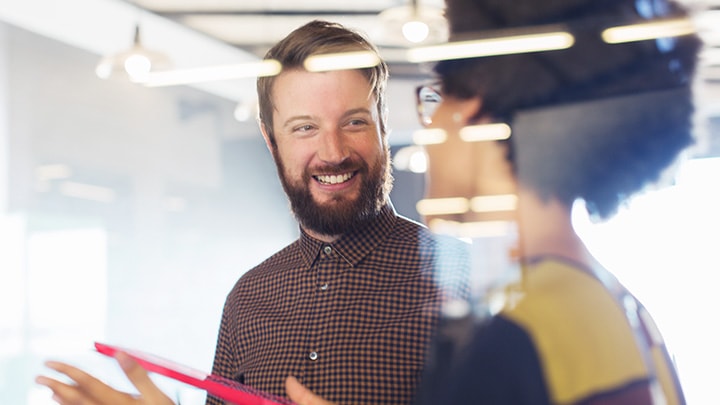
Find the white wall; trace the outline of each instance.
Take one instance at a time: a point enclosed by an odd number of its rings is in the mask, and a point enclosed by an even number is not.
[[[297,233],[271,159],[254,122],[241,124],[233,119],[234,102],[191,88],[148,89],[123,82],[102,81],[94,76],[95,55],[8,25],[0,25],[0,197],[8,196],[0,215],[2,250],[0,258],[2,290],[13,303],[0,308],[0,360],[0,404],[46,403],[50,396],[31,382],[42,369],[42,360],[59,357],[123,382],[112,363],[91,351],[92,340],[102,340],[153,352],[204,370],[210,368],[223,300],[238,276],[293,239]],[[79,184],[92,187],[100,201],[70,195]],[[37,171],[60,165],[64,170],[52,172]]]
[[[7,208],[8,192],[8,179],[9,137],[8,121],[7,112],[8,108],[7,95],[7,66],[6,53],[0,51],[0,212],[4,212]],[[6,30],[0,27],[0,49],[4,48],[6,40]]]

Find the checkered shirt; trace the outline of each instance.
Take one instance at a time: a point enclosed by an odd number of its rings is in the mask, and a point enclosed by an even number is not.
[[[431,234],[424,226],[396,214],[389,203],[375,221],[342,237],[329,245],[302,233],[300,238],[242,276],[227,297],[221,323],[212,373],[234,379],[271,394],[284,396],[284,380],[291,374],[316,393],[338,404],[410,404],[421,375],[424,361],[448,286],[440,288],[434,280],[440,267],[457,274],[467,271],[467,245],[454,239],[450,241]],[[207,404],[222,404],[218,400],[209,396]],[[463,285],[456,285],[454,294],[464,289]]]

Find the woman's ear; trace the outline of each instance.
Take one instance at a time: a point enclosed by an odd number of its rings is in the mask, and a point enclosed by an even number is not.
[[[455,123],[463,125],[469,125],[478,123],[476,117],[479,116],[480,110],[482,107],[482,100],[477,97],[466,99],[459,99],[454,106],[455,111],[453,114],[452,118]]]

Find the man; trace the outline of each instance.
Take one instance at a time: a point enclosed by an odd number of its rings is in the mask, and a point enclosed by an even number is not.
[[[464,242],[435,237],[423,226],[396,214],[388,197],[392,182],[386,123],[385,89],[388,73],[374,46],[358,33],[333,23],[313,21],[295,30],[268,52],[265,58],[278,60],[284,68],[279,76],[258,79],[260,129],[277,166],[279,177],[301,229],[300,238],[242,276],[227,297],[219,333],[213,372],[275,395],[285,395],[285,380],[290,374],[319,394],[337,403],[410,404],[422,372],[425,356],[439,316],[441,301],[464,294],[462,283],[455,286],[438,285],[436,273],[444,267],[460,274],[467,265]],[[97,382],[84,372],[62,363],[49,363],[50,367],[69,375],[78,385],[67,385],[40,376],[39,383],[49,386],[60,403],[69,403],[80,398],[102,403],[111,398],[116,403],[135,400]],[[359,51],[375,55],[380,62],[369,68],[315,72],[310,72],[303,65],[310,56]],[[131,379],[137,379],[143,402],[148,398],[168,402],[127,357],[118,358]],[[221,403],[216,398],[208,397],[208,404]]]
[[[392,179],[386,126],[385,87],[388,73],[384,61],[366,69],[308,72],[302,64],[313,55],[363,51],[378,56],[375,48],[359,34],[332,23],[314,21],[294,31],[270,50],[265,57],[277,60],[284,66],[281,75],[258,79],[259,113],[261,131],[277,165],[279,177],[301,228],[301,238],[243,276],[228,297],[221,325],[213,371],[271,393],[284,395],[284,378],[294,374],[319,393],[341,403],[409,403],[412,397],[438,310],[439,296],[432,276],[438,260],[435,240],[425,228],[396,215],[388,199]]]

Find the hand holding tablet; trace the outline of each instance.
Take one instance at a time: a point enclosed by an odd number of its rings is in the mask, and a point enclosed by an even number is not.
[[[136,350],[95,342],[95,347],[97,351],[112,358],[119,351],[128,355],[136,361],[147,371],[156,373],[205,390],[211,395],[237,405],[292,405],[291,401],[285,398],[276,396],[257,390],[233,380],[200,371],[154,355]]]

